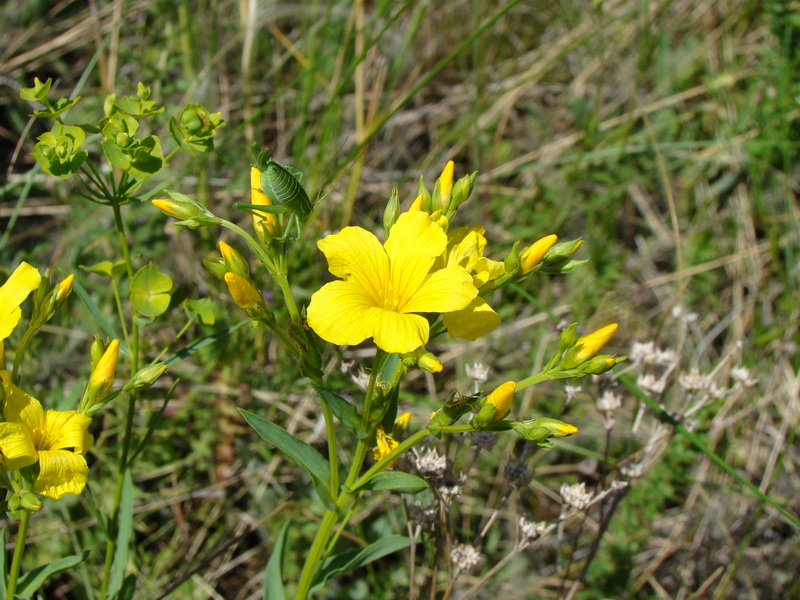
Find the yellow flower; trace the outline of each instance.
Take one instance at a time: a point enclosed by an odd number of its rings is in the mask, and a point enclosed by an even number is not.
[[[224,278],[225,282],[234,301],[241,309],[246,309],[256,303],[264,302],[261,295],[249,282],[242,277],[232,272],[226,272]]]
[[[583,346],[575,356],[575,360],[579,363],[587,360],[595,356],[599,351],[609,340],[618,327],[618,323],[612,323],[594,332],[580,338],[573,346]]]
[[[5,283],[0,288],[0,342],[9,337],[21,318],[21,305],[30,293],[38,288],[41,280],[38,270],[27,263],[23,261],[15,270]]]
[[[430,331],[428,320],[417,313],[447,313],[465,308],[478,295],[468,271],[457,265],[434,268],[434,262],[446,251],[447,235],[425,212],[408,212],[400,215],[384,245],[371,233],[359,227],[348,227],[319,241],[318,246],[327,258],[330,272],[343,280],[330,282],[313,294],[307,313],[308,324],[323,339],[338,345],[355,345],[371,337],[379,348],[389,353],[404,353],[413,351],[428,341]]]
[[[520,254],[521,270],[523,274],[528,272],[540,263],[549,249],[557,242],[557,235],[552,234],[538,240],[524,251]]]
[[[115,378],[119,349],[119,340],[115,339],[111,341],[92,372],[89,383],[89,387],[97,390],[94,397],[99,397],[105,394],[112,385]]]
[[[482,256],[487,242],[484,236],[484,228],[480,226],[459,228],[449,233],[447,250],[442,259],[447,266],[460,265],[473,275],[473,283],[477,289],[502,275],[504,271],[504,264]],[[461,310],[444,314],[443,322],[451,337],[464,338],[473,340],[495,329],[500,323],[501,319],[484,298],[479,296],[474,298],[468,306]]]
[[[277,215],[265,212],[259,212],[253,215],[253,227],[256,232],[263,241],[276,236],[278,230]],[[262,190],[260,181],[261,173],[258,168],[252,166],[250,173],[251,197],[251,204],[257,205],[268,206],[274,205],[272,201]]]
[[[91,419],[74,411],[44,410],[38,401],[10,382],[10,374],[6,371],[0,371],[5,398],[4,411],[6,422],[0,423],[0,446],[6,469],[12,471],[38,463],[40,472],[34,485],[34,491],[48,497],[57,499],[67,493],[80,494],[86,483],[88,475],[88,466],[83,455],[92,446],[93,438],[87,431]]]
[[[382,426],[378,425],[376,429],[376,438],[377,448],[373,449],[373,457],[376,462],[379,461],[389,454],[395,448],[399,445],[397,441],[385,433]],[[386,465],[384,469],[392,468],[396,462],[396,459]]]

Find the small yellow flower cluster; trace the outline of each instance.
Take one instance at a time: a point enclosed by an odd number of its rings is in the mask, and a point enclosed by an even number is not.
[[[91,405],[101,401],[108,392],[114,380],[119,346],[119,341],[113,340],[101,355],[94,368],[81,404],[87,408],[67,411],[45,410],[39,401],[15,385],[10,372],[0,367],[0,385],[3,420],[0,424],[0,450],[3,466],[10,474],[37,463],[38,473],[33,484],[33,492],[56,499],[67,493],[80,494],[87,481],[88,468],[84,455],[92,446],[93,438],[88,432]],[[21,306],[30,293],[34,293],[34,306],[29,327],[38,328],[60,307],[71,288],[72,274],[47,293],[46,282],[35,268],[23,261],[0,289],[0,347],[18,325],[21,317]]]

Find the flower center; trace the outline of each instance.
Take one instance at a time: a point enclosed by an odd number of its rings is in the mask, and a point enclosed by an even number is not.
[[[45,432],[40,428],[35,428],[31,430],[31,439],[33,444],[37,451],[45,450]]]
[[[383,301],[383,309],[389,311],[398,312],[404,301],[403,294],[399,291],[395,290],[391,281],[389,281],[380,290],[380,296]]]

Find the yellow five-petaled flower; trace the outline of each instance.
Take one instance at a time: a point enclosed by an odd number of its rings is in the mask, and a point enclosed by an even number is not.
[[[57,499],[67,493],[80,494],[87,482],[88,468],[84,455],[94,442],[87,430],[91,419],[74,411],[43,410],[40,402],[11,383],[8,371],[0,371],[5,398],[4,407],[5,422],[0,423],[0,450],[6,470],[13,471],[38,463],[39,473],[34,486],[34,491],[48,497]]]
[[[318,246],[327,258],[330,272],[342,280],[327,283],[312,296],[307,314],[309,326],[323,339],[338,345],[355,345],[371,337],[379,348],[389,353],[404,353],[413,351],[428,341],[430,331],[428,319],[416,313],[448,313],[466,308],[478,293],[470,273],[461,265],[434,265],[447,248],[447,234],[426,212],[401,213],[383,247],[373,234],[359,227],[348,227],[319,241]]]

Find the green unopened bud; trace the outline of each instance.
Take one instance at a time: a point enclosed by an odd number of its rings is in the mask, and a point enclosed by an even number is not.
[[[397,189],[393,187],[389,201],[387,203],[384,213],[383,220],[385,236],[388,237],[393,226],[400,214],[399,207],[399,193]]]
[[[228,270],[227,266],[222,258],[218,257],[207,259],[204,258],[202,262],[207,269],[213,276],[222,281],[224,281],[224,277]]]
[[[585,373],[596,375],[602,374],[609,370],[618,363],[626,359],[626,356],[616,357],[618,356],[604,355],[600,355],[592,358],[587,365],[585,365],[583,369]]]
[[[163,362],[159,362],[143,368],[138,371],[134,376],[123,388],[124,391],[129,391],[134,389],[138,389],[148,387],[155,383],[167,369],[167,365]]]
[[[35,512],[42,508],[42,504],[38,497],[33,492],[26,490],[20,491],[18,496],[20,501],[19,508],[29,512]]]
[[[421,210],[429,213],[433,212],[431,209],[431,194],[427,189],[424,183],[423,177],[421,176],[418,184],[418,188],[417,195],[422,197],[421,204]],[[415,203],[417,202],[415,199]]]
[[[92,343],[90,349],[91,364],[92,370],[94,370],[104,353],[106,348],[104,341],[97,335],[95,335]]]
[[[568,436],[578,432],[578,429],[574,426],[552,418],[537,418],[530,420],[510,423],[511,428],[518,432],[522,437],[543,447],[554,447],[549,438],[558,438]]]
[[[517,273],[521,268],[522,265],[518,251],[519,241],[516,241],[511,250],[504,259],[505,274],[510,277]]]
[[[560,349],[562,352],[568,348],[572,347],[574,345],[577,338],[576,327],[577,329],[577,323],[571,323],[560,335]]]
[[[14,494],[8,499],[7,503],[8,511],[13,513],[19,510],[21,503],[21,499],[19,494]]]
[[[238,251],[228,244],[223,241],[219,241],[219,247],[224,262],[227,267],[227,270],[245,279],[249,279],[249,266],[247,262]]]
[[[460,178],[454,185],[450,202],[450,207],[453,212],[462,204],[467,201],[473,191],[475,178],[476,180],[477,171],[469,175]]]

